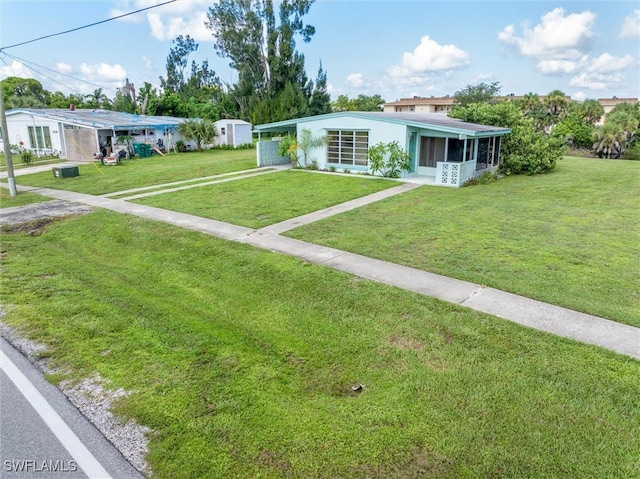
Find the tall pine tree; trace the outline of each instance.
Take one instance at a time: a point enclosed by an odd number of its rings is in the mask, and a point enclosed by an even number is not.
[[[230,89],[230,93],[237,102],[242,118],[257,123],[284,120],[308,114],[313,85],[306,76],[303,55],[296,51],[295,37],[299,36],[307,43],[316,31],[313,26],[304,24],[302,19],[308,12],[315,0],[282,0],[279,4],[277,23],[273,0],[221,0],[209,9],[207,25],[216,35],[215,48],[219,56],[230,59],[230,66],[238,72],[238,82]]]

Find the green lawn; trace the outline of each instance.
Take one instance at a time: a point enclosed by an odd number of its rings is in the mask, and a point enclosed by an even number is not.
[[[399,185],[399,183],[390,180],[318,174],[304,171],[293,170],[273,173],[216,185],[195,188],[136,200],[137,203],[173,210],[253,228],[259,228],[292,218]]]
[[[6,312],[2,320],[49,346],[48,358],[60,371],[52,380],[87,378],[99,373],[114,390],[121,387],[133,393],[116,404],[115,412],[153,428],[148,459],[157,478],[461,478],[627,478],[640,476],[640,390],[637,361],[594,347],[563,339],[433,299],[350,276],[325,267],[139,218],[101,210],[55,223],[40,235],[2,234],[0,303]],[[479,199],[493,187],[458,190],[423,189],[424,198],[438,201],[439,194]],[[524,178],[518,191],[527,183],[547,180],[543,178]],[[365,385],[361,392],[351,391],[356,382]],[[512,180],[497,183],[504,189]]]
[[[22,161],[20,154],[12,154],[12,163],[15,170],[32,166],[37,166],[49,164],[55,164],[64,161],[58,157],[48,156],[43,156],[39,159],[34,153],[33,161],[31,164],[27,164]],[[4,154],[0,154],[0,171],[7,171],[6,158]]]
[[[0,208],[7,208],[25,205],[28,204],[41,202],[50,200],[51,199],[40,195],[28,193],[22,193],[18,192],[15,197],[11,197],[9,188],[0,187]]]
[[[554,172],[546,175],[509,177],[487,185],[456,189],[425,187],[287,232],[288,236],[418,268],[504,290],[640,327],[640,214],[640,162],[565,158]]]
[[[65,178],[55,178],[51,171],[18,177],[15,182],[20,185],[48,187],[96,195],[100,195],[140,187],[191,179],[254,168],[256,167],[256,152],[252,148],[243,150],[210,150],[177,154],[173,153],[162,157],[156,154],[150,158],[126,160],[119,165],[104,166],[99,163],[79,164],[79,177]]]

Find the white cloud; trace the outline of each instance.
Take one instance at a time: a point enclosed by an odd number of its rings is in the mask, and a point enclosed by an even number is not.
[[[165,18],[156,13],[149,13],[147,17],[151,30],[151,35],[158,40],[163,41],[172,40],[181,35],[188,35],[193,39],[197,41],[213,41],[212,32],[205,27],[206,12],[200,12],[187,19],[178,16]]]
[[[626,55],[625,57],[615,57],[607,53],[604,53],[593,60],[587,70],[588,72],[608,73],[614,71],[622,70],[628,68],[636,63],[635,59],[630,55]]]
[[[6,77],[13,76],[24,78],[34,78],[33,71],[17,60],[13,60],[11,64],[0,67],[0,72],[2,77]]]
[[[564,9],[556,8],[541,17],[541,23],[532,28],[524,23],[522,36],[516,36],[514,25],[508,25],[498,36],[503,42],[517,46],[522,55],[543,60],[565,60],[576,59],[582,56],[589,46],[589,42],[593,34],[591,28],[596,16],[588,10],[581,13],[565,15]]]
[[[406,51],[403,55],[401,66],[411,72],[417,72],[419,73],[453,69],[463,67],[470,63],[467,53],[454,45],[440,45],[427,35],[421,38],[421,43],[416,47],[412,53]]]
[[[60,62],[55,65],[57,71],[64,74],[69,74],[73,71],[73,67],[66,63]]]
[[[470,64],[468,53],[454,45],[440,45],[427,35],[421,38],[420,44],[411,52],[404,52],[400,65],[394,65],[388,68],[376,87],[379,91],[423,91],[434,88],[429,75],[434,72],[439,72],[439,78],[450,77],[453,70],[465,67]]]
[[[587,94],[584,92],[580,92],[577,92],[572,95],[572,98],[578,101],[583,101],[588,98]]]
[[[640,40],[640,9],[638,9],[626,17],[623,23],[619,37],[622,38],[629,39],[637,41]]]
[[[475,79],[471,84],[474,84],[487,81],[488,80],[493,79],[495,76],[493,72],[489,72],[487,73],[481,73],[477,75]]]
[[[142,56],[142,60],[145,68],[149,69],[153,68],[153,63],[151,59],[146,56]]]
[[[538,70],[542,73],[547,75],[564,74],[568,74],[576,72],[579,69],[580,65],[578,62],[570,60],[541,60],[538,64]]]
[[[360,89],[361,89],[365,86],[365,82],[361,73],[352,73],[347,76],[346,83],[349,86],[353,88]]]
[[[606,74],[591,72],[584,72],[570,79],[569,85],[573,87],[584,88],[595,90],[604,90],[610,88],[616,84],[621,82],[625,77],[621,74]]]
[[[140,12],[135,14],[122,17],[117,21],[140,23],[146,19],[149,25],[151,36],[160,41],[172,40],[181,35],[188,35],[196,41],[213,41],[212,32],[205,27],[206,15],[211,4],[211,0],[178,0],[172,3]],[[112,17],[118,16],[153,6],[162,3],[157,0],[120,0],[116,8],[109,11]]]
[[[120,82],[125,80],[127,75],[125,70],[120,64],[110,65],[103,62],[96,65],[89,65],[85,63],[81,63],[80,70],[86,78],[83,79],[97,83],[104,82]]]

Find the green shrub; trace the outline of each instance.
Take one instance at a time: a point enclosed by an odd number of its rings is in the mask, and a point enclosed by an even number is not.
[[[458,106],[448,115],[470,122],[509,128],[513,131],[509,134],[503,137],[501,143],[501,150],[500,171],[506,175],[517,174],[529,175],[547,172],[555,168],[557,161],[563,156],[563,139],[537,132],[534,124],[531,118],[525,117],[523,112],[509,100],[498,104],[480,103],[472,104],[464,107]]]
[[[498,177],[494,172],[486,171],[481,174],[466,181],[463,185],[464,186],[482,185],[491,183],[497,181]]]
[[[397,141],[386,143],[381,142],[369,148],[368,153],[371,171],[374,173],[379,172],[383,177],[398,178],[403,171],[409,171],[411,167],[410,157],[409,153],[402,149]]]
[[[178,152],[186,152],[186,145],[184,141],[182,140],[177,140],[175,145]]]
[[[629,149],[627,149],[623,157],[623,158],[627,160],[631,160],[640,161],[640,141],[636,141]]]
[[[280,141],[278,147],[278,156],[288,156],[292,163],[292,167],[296,167],[299,166],[298,161],[298,145],[295,137],[289,135],[285,135]]]
[[[27,165],[30,165],[33,161],[33,154],[30,150],[25,150],[20,154],[22,162]]]

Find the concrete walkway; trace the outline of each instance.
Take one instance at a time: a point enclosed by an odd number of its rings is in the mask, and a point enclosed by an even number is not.
[[[49,197],[83,204],[163,222],[225,239],[292,256],[372,280],[474,309],[539,330],[602,347],[640,360],[640,328],[630,326],[498,290],[404,266],[282,236],[287,230],[407,191],[418,186],[406,183],[399,186],[257,230],[191,215],[128,202],[122,199],[114,199],[45,188],[18,187],[18,191],[37,193]]]

